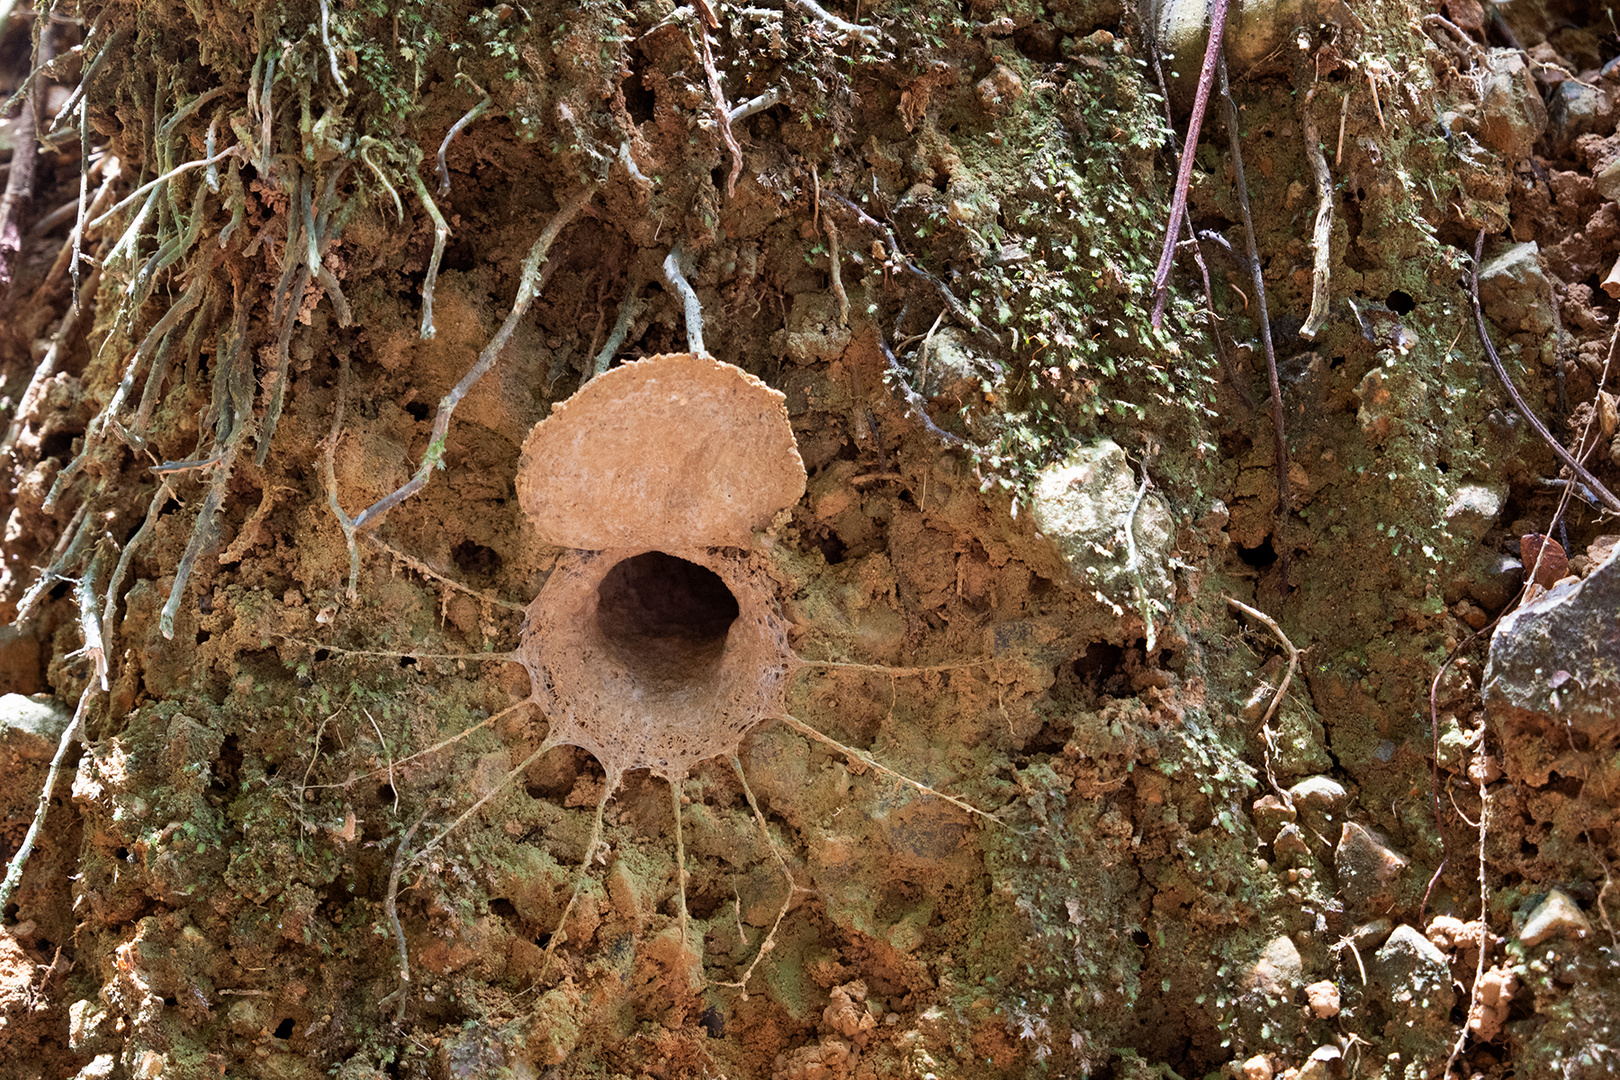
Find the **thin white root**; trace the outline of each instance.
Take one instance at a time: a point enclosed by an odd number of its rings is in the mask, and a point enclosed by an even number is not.
[[[841,278],[841,256],[839,244],[839,233],[830,215],[824,226],[829,240],[830,266],[830,283],[839,306],[840,324],[846,328],[849,324],[849,302]]]
[[[426,819],[427,810],[406,831],[401,837],[393,864],[384,903],[385,912],[396,939],[399,959],[399,983],[394,992],[379,1001],[379,1007],[397,1000],[396,1019],[402,1018],[407,999],[406,990],[410,980],[407,942],[397,912],[397,897],[399,881],[406,864],[406,854],[417,830]]]
[[[768,824],[747,781],[738,757],[733,753],[730,761],[742,787],[750,808],[783,875],[787,888],[783,903],[770,929],[754,958],[739,980],[735,982],[718,982],[720,986],[746,990],[746,985],[756,967],[775,946],[775,935],[791,905],[796,886],[787,862],[769,831]],[[740,902],[739,898],[738,929],[741,938]]]
[[[605,343],[595,358],[587,378],[605,374],[629,332],[631,325],[645,307],[645,301],[639,296],[640,282],[629,290],[621,303],[619,313],[614,326]]]
[[[1489,793],[1486,786],[1485,772],[1481,769],[1478,773],[1478,793],[1481,799],[1480,819],[1478,826],[1478,876],[1481,913],[1480,923],[1481,931],[1475,971],[1469,993],[1469,1002],[1464,1021],[1440,1076],[1447,1079],[1451,1074],[1451,1069],[1465,1047],[1472,1029],[1472,1023],[1480,1006],[1480,989],[1491,941],[1489,922],[1489,894],[1487,860],[1487,826],[1489,815]],[[1477,753],[1483,756],[1486,750],[1483,738]]]
[[[442,141],[437,154],[436,162],[438,182],[438,195],[443,196],[449,194],[451,187],[449,171],[446,156],[449,148],[454,139],[465,127],[484,114],[492,104],[492,99],[486,94],[483,98],[453,124]]]
[[[435,230],[435,243],[423,284],[422,318],[419,336],[423,340],[432,340],[436,332],[433,320],[433,293],[439,266],[442,258],[446,243],[451,231],[416,170],[412,168],[411,173],[414,188],[433,222]]]
[[[354,531],[359,532],[374,527],[389,510],[425,487],[434,469],[442,464],[450,419],[456,407],[477,382],[495,365],[512,334],[527,312],[538,292],[541,269],[552,245],[562,230],[582,212],[596,192],[597,185],[593,183],[562,205],[531,248],[522,265],[519,284],[512,308],[502,325],[461,380],[441,399],[428,445],[419,468],[408,482],[356,516],[353,521]],[[413,173],[419,194],[431,208],[431,201],[419,176]],[[427,299],[424,295],[424,335],[430,326]],[[435,207],[429,213],[438,214]]]
[[[1003,824],[999,818],[953,796],[948,795],[879,763],[871,755],[842,743],[789,715],[783,712],[775,717],[801,733],[834,749],[847,757],[909,786],[923,794],[938,798],[970,814],[998,824]]]
[[[335,471],[335,454],[341,435],[347,395],[350,370],[350,358],[346,349],[340,355],[340,368],[338,390],[333,421],[323,456],[323,468],[329,507],[337,520],[349,551],[350,570],[347,594],[349,602],[355,601],[360,561],[353,520],[344,511],[338,499]]]
[[[459,826],[505,789],[508,784],[522,774],[535,762],[559,744],[547,739],[533,752],[492,786],[488,792],[476,801],[410,858],[414,862],[438,846]]]
[[[348,91],[339,69],[336,51],[332,44],[329,31],[330,18],[328,0],[319,0],[319,5],[321,21],[320,25],[322,41],[328,56],[331,74],[338,89],[343,96],[348,96]]]
[[[601,841],[603,818],[606,804],[617,788],[622,776],[616,772],[609,772],[596,808],[592,830],[576,880],[574,888],[546,948],[537,982],[543,981],[548,972],[557,945],[566,939],[565,927],[584,885],[597,848]]]
[[[688,911],[686,898],[687,875],[682,820],[680,791],[675,781],[669,782],[675,827],[676,849],[676,870],[680,936],[683,950],[687,948],[689,943],[688,930]]]
[[[143,185],[89,223],[86,229],[93,230],[97,229],[112,217],[126,209],[140,198],[149,194],[156,187],[191,169],[213,165],[228,158],[241,155],[241,148],[234,146],[212,156],[194,160],[175,167],[157,178]]]

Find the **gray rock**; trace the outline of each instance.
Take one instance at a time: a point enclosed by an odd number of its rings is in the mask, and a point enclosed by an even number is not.
[[[1564,157],[1579,136],[1602,130],[1612,130],[1614,107],[1613,96],[1603,88],[1567,78],[1554,88],[1547,103],[1548,125],[1545,136],[1550,157]],[[1613,195],[1605,194],[1611,200]]]
[[[1354,822],[1345,822],[1334,857],[1334,863],[1343,896],[1352,907],[1364,909],[1392,901],[1395,886],[1401,874],[1411,863],[1407,857],[1394,850],[1387,838]]]
[[[1154,622],[1162,620],[1174,595],[1169,563],[1174,537],[1174,522],[1164,501],[1150,492],[1144,497],[1131,521],[1140,480],[1121,447],[1105,438],[1094,445],[1080,445],[1062,461],[1042,470],[1032,489],[1032,518],[1038,531],[1052,543],[1075,585],[1123,611],[1141,613],[1144,604],[1152,609]],[[1126,529],[1133,529],[1137,564],[1132,567]]]
[[[1331,811],[1339,809],[1347,803],[1350,794],[1338,781],[1326,776],[1312,776],[1299,781],[1288,790],[1298,809],[1310,808]]]
[[[1513,599],[1523,581],[1523,564],[1518,558],[1476,546],[1468,560],[1460,582],[1459,594],[1451,602],[1465,594],[1490,613],[1498,612]]]
[[[44,697],[28,697],[18,694],[0,695],[0,758],[7,758],[47,762],[53,758],[62,735],[71,720],[72,713],[52,699]]]
[[[1497,254],[1485,258],[1479,272],[1479,293],[1483,310],[1504,333],[1512,334],[1522,331],[1540,335],[1550,334],[1554,326],[1550,286],[1540,262],[1538,245],[1533,240],[1512,245]]]
[[[1449,959],[1415,927],[1404,924],[1395,928],[1386,942],[1375,954],[1370,974],[1387,990],[1399,1000],[1415,1003],[1427,1001],[1430,1007],[1441,1002],[1448,1011],[1451,1003],[1449,992],[1451,976]]]
[[[1285,823],[1279,830],[1273,842],[1274,853],[1278,859],[1287,862],[1302,862],[1310,859],[1310,850],[1304,833],[1297,824]]]
[[[1620,709],[1620,618],[1620,551],[1618,547],[1583,580],[1556,588],[1505,616],[1493,635],[1484,680],[1483,698],[1490,713],[1504,727],[1569,730],[1585,735],[1606,735]]]
[[[1578,940],[1584,938],[1590,929],[1590,924],[1586,916],[1572,899],[1561,890],[1553,889],[1537,906],[1526,920],[1518,935],[1521,942],[1528,947],[1534,947],[1556,936],[1561,935]]]
[[[1508,494],[1508,485],[1503,482],[1494,484],[1465,483],[1457,489],[1443,514],[1447,528],[1453,535],[1464,536],[1473,541],[1479,541],[1492,526],[1501,513]]]
[[[1529,156],[1536,142],[1548,127],[1548,114],[1524,56],[1517,49],[1492,49],[1486,53],[1480,78],[1481,104],[1480,139],[1487,146],[1501,154],[1509,166]]]

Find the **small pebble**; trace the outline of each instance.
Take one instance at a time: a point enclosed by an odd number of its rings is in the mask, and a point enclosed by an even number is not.
[[[1320,1019],[1327,1019],[1339,1014],[1341,1007],[1340,993],[1336,984],[1328,979],[1308,985],[1305,989],[1308,1003],[1314,1015]]]

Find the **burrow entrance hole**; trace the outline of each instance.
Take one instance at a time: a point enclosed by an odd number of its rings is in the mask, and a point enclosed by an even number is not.
[[[656,550],[622,560],[609,570],[598,587],[596,627],[609,650],[635,680],[647,688],[671,692],[706,683],[720,663],[730,628],[740,613],[738,601],[721,577],[706,567]]]

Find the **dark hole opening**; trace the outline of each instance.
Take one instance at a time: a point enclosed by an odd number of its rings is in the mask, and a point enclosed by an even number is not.
[[[598,587],[597,628],[610,651],[634,678],[673,690],[700,681],[722,656],[729,627],[739,614],[738,602],[719,576],[703,566],[654,550],[622,561],[611,569]]]
[[[280,1039],[287,1039],[291,1037],[293,1033],[295,1025],[294,1019],[289,1017],[281,1020],[274,1032],[274,1037]]]
[[[1386,299],[1386,304],[1390,309],[1400,315],[1406,315],[1415,310],[1416,302],[1411,295],[1401,290],[1393,290]]]
[[[503,564],[503,559],[497,552],[486,546],[467,540],[460,543],[452,550],[451,556],[460,570],[470,575],[487,578],[498,572]]]
[[[1236,550],[1242,562],[1251,567],[1263,569],[1272,565],[1278,559],[1271,540],[1268,536],[1260,545],[1251,548],[1237,545]]]

